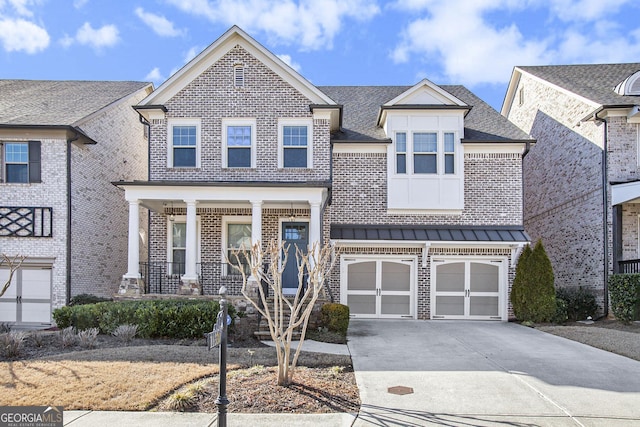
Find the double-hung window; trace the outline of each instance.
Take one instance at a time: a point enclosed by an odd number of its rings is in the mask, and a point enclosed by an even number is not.
[[[279,167],[284,168],[312,168],[312,124],[311,120],[303,119],[283,119],[279,121],[279,144],[280,148]]]
[[[444,132],[444,174],[455,174],[455,134],[451,132]]]
[[[255,120],[237,120],[235,121],[223,121],[223,139],[224,137],[223,167],[232,168],[250,168],[255,167]]]
[[[239,266],[247,275],[251,274],[248,257],[251,249],[251,235],[252,227],[251,223],[243,223],[228,222],[226,225],[227,246],[226,244],[226,254],[229,264],[227,274],[232,275],[240,274],[234,266]]]
[[[438,174],[438,140],[436,132],[415,132],[413,135],[413,172],[416,174]]]
[[[407,174],[406,166],[407,146],[407,136],[406,132],[397,132],[396,135],[396,174]]]
[[[200,150],[200,120],[186,119],[169,122],[169,133],[168,137],[169,141],[168,167],[181,168],[195,168],[200,166],[199,152]]]
[[[10,183],[28,183],[41,182],[41,172],[40,168],[41,160],[41,145],[40,141],[30,141],[28,142],[6,142],[2,144],[2,154],[4,167],[3,173],[5,182]]]

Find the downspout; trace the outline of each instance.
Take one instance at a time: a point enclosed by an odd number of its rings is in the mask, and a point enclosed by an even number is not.
[[[604,126],[603,130],[604,134],[603,141],[602,172],[603,213],[604,260],[604,293],[603,297],[604,313],[604,317],[608,317],[608,308],[609,302],[608,289],[609,269],[608,222],[608,137],[608,132],[607,121],[598,117],[598,110],[593,115],[594,122],[601,122]]]
[[[66,230],[67,234],[66,249],[66,300],[65,304],[69,305],[71,297],[71,280],[72,274],[71,270],[72,232],[72,225],[71,221],[72,211],[72,200],[71,193],[72,189],[71,182],[71,167],[72,163],[71,158],[71,152],[72,142],[79,140],[79,134],[74,131],[75,134],[73,138],[68,138],[67,141],[66,176],[67,180],[66,186],[67,200],[67,219]]]

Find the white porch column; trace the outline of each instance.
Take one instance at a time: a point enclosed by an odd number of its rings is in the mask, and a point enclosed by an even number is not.
[[[309,238],[309,247],[311,248],[314,243],[318,244],[317,248],[316,253],[320,250],[321,229],[320,208],[321,202],[312,201],[310,204],[310,215]]]
[[[251,242],[254,246],[257,242],[262,242],[262,210],[263,200],[251,200],[252,210],[252,227]]]
[[[128,268],[127,273],[122,277],[125,279],[136,279],[140,278],[139,265],[139,207],[140,203],[139,200],[129,200],[129,215],[128,238]]]
[[[196,212],[197,200],[184,200],[187,206],[186,225],[186,240],[185,263],[185,273],[182,277],[182,282],[196,282],[198,278],[196,269],[197,257],[197,233]]]

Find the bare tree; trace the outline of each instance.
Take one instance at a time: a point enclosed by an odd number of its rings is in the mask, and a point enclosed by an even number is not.
[[[320,249],[318,244],[314,243],[306,254],[295,245],[295,259],[297,266],[297,293],[291,296],[284,295],[282,278],[285,267],[291,256],[291,246],[285,242],[271,240],[264,251],[259,241],[249,250],[242,249],[231,253],[236,262],[229,263],[242,274],[243,280],[242,294],[268,322],[270,334],[276,348],[278,365],[278,374],[277,385],[286,386],[292,381],[295,368],[305,337],[307,325],[317,299],[324,293],[325,280],[335,261],[331,247],[325,246]],[[297,329],[301,334],[295,354],[291,357],[292,340]],[[247,276],[247,272],[242,267],[240,260],[247,260],[251,276]],[[251,277],[258,282],[257,290],[251,287]],[[269,300],[269,292],[273,295],[273,300]],[[263,289],[262,283],[266,284],[267,289]]]
[[[3,253],[0,260],[0,268],[8,265],[9,274],[7,279],[0,292],[0,298],[4,295],[10,286],[15,272],[19,269],[26,257],[22,255],[15,255],[12,259],[7,255]]]

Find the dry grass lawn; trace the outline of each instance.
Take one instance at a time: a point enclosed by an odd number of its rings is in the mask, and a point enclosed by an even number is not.
[[[201,363],[172,361],[160,363],[153,357],[139,357],[137,361],[126,361],[118,355],[118,349],[104,349],[99,360],[85,360],[76,353],[73,360],[65,360],[65,354],[45,360],[19,360],[0,363],[0,405],[59,405],[69,410],[76,409],[109,410],[144,410],[150,408],[172,391],[192,381],[218,373],[218,365],[213,363]]]

